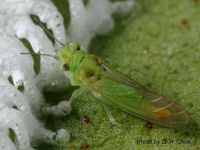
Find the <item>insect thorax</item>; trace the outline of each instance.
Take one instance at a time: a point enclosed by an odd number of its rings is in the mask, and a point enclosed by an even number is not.
[[[89,84],[93,84],[100,80],[101,75],[105,73],[101,70],[100,65],[98,59],[95,55],[87,54],[89,55],[84,55],[84,56],[80,58],[79,62],[74,63],[78,65],[75,66],[75,65],[70,68],[69,72],[71,73],[73,77],[69,77],[74,81],[72,81],[72,85],[84,86],[88,86]]]

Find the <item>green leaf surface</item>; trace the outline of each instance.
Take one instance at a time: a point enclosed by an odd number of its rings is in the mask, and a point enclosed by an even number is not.
[[[55,118],[48,116],[45,123],[46,128],[56,131],[63,128],[69,131],[71,136],[69,142],[58,143],[54,145],[40,144],[35,148],[39,150],[76,150],[80,149],[101,150],[153,150],[158,149],[167,150],[172,149],[181,150],[190,149],[195,150],[200,149],[200,83],[200,1],[196,0],[138,0],[134,10],[134,15],[130,15],[125,18],[115,16],[116,26],[107,36],[98,36],[93,39],[89,47],[89,52],[101,57],[117,70],[122,72],[151,90],[155,91],[172,99],[179,104],[190,114],[192,121],[186,128],[176,130],[164,128],[154,125],[152,129],[148,128],[146,122],[126,114],[114,108],[108,108],[116,120],[121,126],[112,125],[102,105],[87,92],[84,93],[75,100],[72,105],[72,111],[70,115],[62,118]],[[65,89],[53,91],[48,91],[48,88],[43,90],[47,103],[54,105],[60,101],[65,99],[69,99],[72,93],[76,88],[71,86]],[[62,10],[61,2],[54,1],[60,12],[68,12]],[[85,124],[83,120],[84,116],[90,117],[90,124]],[[168,142],[165,144],[161,143],[164,138]],[[160,144],[155,144],[153,140],[160,141]],[[69,15],[65,14],[65,19]],[[142,139],[141,143],[137,142]]]

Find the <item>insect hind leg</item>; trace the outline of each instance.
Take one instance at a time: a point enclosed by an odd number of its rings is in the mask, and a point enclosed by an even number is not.
[[[115,121],[115,120],[111,113],[105,104],[102,103],[103,106],[110,120],[113,125],[121,126],[121,124]]]

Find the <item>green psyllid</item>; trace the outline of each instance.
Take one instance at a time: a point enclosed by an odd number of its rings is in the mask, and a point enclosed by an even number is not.
[[[83,93],[84,90],[87,89],[91,92],[94,97],[104,103],[114,106],[120,110],[131,115],[155,124],[159,125],[163,127],[174,128],[178,128],[186,126],[190,121],[190,117],[186,111],[180,106],[174,102],[170,99],[157,93],[151,91],[146,88],[140,84],[121,73],[117,71],[107,64],[99,57],[95,55],[91,54],[85,54],[84,50],[77,43],[73,42],[68,45],[63,44],[50,34],[56,41],[60,43],[63,47],[60,52],[58,52],[56,56],[51,56],[58,60],[61,64],[61,68],[70,80],[72,86],[79,86],[80,88],[74,91],[71,98],[66,105],[64,112],[69,108],[74,98]],[[50,56],[43,54],[38,54],[41,55]]]
[[[91,90],[92,95],[99,100],[104,103],[116,106],[118,109],[131,115],[164,127],[173,128],[177,128],[186,126],[190,122],[190,117],[186,111],[180,106],[174,102],[170,99],[166,97],[151,91],[146,88],[140,84],[114,69],[107,64],[100,58],[95,55],[91,54],[85,54],[81,47],[76,43],[71,43],[63,47],[57,56],[52,56],[60,62],[61,68],[70,80],[72,86],[79,86],[80,88],[74,91],[71,98],[67,104],[66,103],[65,109],[69,109],[70,105],[74,98],[81,94],[85,89]]]

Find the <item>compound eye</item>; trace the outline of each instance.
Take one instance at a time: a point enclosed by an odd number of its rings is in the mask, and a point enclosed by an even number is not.
[[[81,49],[81,46],[78,44],[75,45],[76,48],[75,48],[77,51]]]
[[[80,46],[81,45],[77,45],[76,49],[77,51],[81,49]]]
[[[73,42],[69,44],[70,47],[76,50],[80,50],[81,48],[79,44],[75,42]]]
[[[69,70],[69,65],[65,63],[64,62],[61,66],[61,68],[62,70],[67,71]]]

